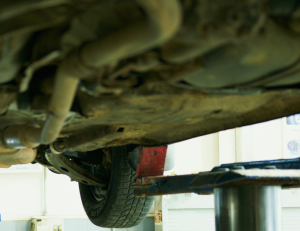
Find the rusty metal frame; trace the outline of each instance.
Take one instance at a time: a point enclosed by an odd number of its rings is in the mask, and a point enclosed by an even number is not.
[[[88,185],[103,186],[107,185],[107,183],[103,181],[89,171],[75,163],[74,161],[70,160],[71,158],[66,156],[62,154],[56,154],[49,152],[47,153],[46,154],[46,158],[51,165],[57,169],[57,171],[63,174],[68,175],[71,179],[71,180],[79,182]]]

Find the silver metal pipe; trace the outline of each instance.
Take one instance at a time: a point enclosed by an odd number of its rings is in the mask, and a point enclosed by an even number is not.
[[[215,214],[216,230],[221,231],[281,231],[281,186],[234,186],[232,187],[223,187],[214,189],[215,207]]]
[[[78,49],[70,53],[68,57],[60,64],[56,74],[54,90],[50,102],[48,109],[48,116],[44,124],[41,128],[37,128],[20,125],[8,127],[4,133],[4,146],[14,148],[35,147],[41,144],[50,144],[56,140],[62,128],[73,101],[80,78],[83,78],[92,73],[100,67],[108,63],[135,55],[152,48],[164,42],[177,32],[181,22],[181,9],[179,0],[135,0],[145,12],[147,16],[144,21],[138,22],[130,26],[108,35],[105,37],[89,43]]]

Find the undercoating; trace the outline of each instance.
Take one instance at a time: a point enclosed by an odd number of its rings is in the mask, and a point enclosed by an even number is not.
[[[69,151],[88,151],[100,148],[130,144],[155,145],[167,144],[223,130],[261,122],[299,113],[300,91],[300,10],[293,5],[280,13],[272,1],[244,0],[219,0],[212,4],[207,0],[189,0],[180,2],[182,9],[182,22],[177,32],[172,38],[156,47],[100,67],[81,81],[71,110],[59,137]],[[0,16],[1,27],[0,32],[1,46],[0,73],[0,129],[19,124],[42,127],[47,115],[47,107],[53,88],[54,77],[57,67],[70,51],[98,38],[114,32],[145,17],[143,11],[132,1],[119,1],[114,5],[104,1],[56,1],[55,5],[49,1],[33,2],[25,8],[25,0],[19,5],[15,4],[16,10]],[[33,17],[40,20],[29,20]],[[113,47],[119,44],[108,44]]]

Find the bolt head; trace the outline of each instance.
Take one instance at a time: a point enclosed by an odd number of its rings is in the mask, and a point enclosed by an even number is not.
[[[58,144],[58,148],[62,149],[65,148],[65,144],[63,142],[59,142]]]

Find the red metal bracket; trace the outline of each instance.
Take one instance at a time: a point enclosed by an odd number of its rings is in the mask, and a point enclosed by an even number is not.
[[[167,150],[167,146],[151,147],[146,147],[140,146],[139,153],[139,158],[137,166],[136,174],[138,178],[144,177],[157,176],[162,176],[163,174],[166,156]]]

